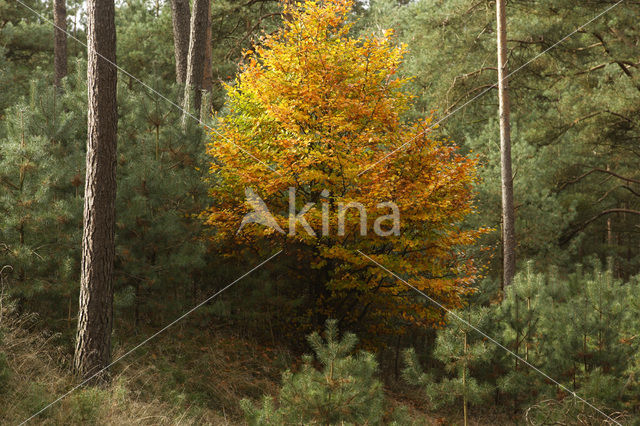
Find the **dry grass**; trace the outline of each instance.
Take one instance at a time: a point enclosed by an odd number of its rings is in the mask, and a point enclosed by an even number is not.
[[[223,425],[239,424],[241,419],[238,404],[242,397],[255,396],[277,385],[268,378],[274,376],[272,371],[260,373],[266,363],[254,346],[222,338],[215,340],[213,345],[193,347],[201,342],[170,337],[155,343],[115,367],[112,383],[104,388],[83,388],[77,390],[33,419],[32,424],[72,425],[77,424],[136,425],[140,424],[159,425],[165,424],[188,425],[204,424]],[[6,354],[8,377],[5,388],[0,391],[0,424],[16,424],[28,418],[74,386],[75,380],[68,371],[70,356],[51,342],[56,338],[36,329],[37,315],[18,315],[6,298],[0,306],[0,327],[1,332],[0,353]],[[246,361],[252,359],[250,352],[254,352],[256,363]],[[194,353],[189,358],[182,358],[187,353]]]
[[[244,425],[240,402],[244,398],[259,400],[265,394],[276,395],[282,371],[295,363],[288,351],[263,346],[228,332],[200,330],[196,327],[183,326],[158,337],[113,367],[111,384],[102,388],[86,388],[78,389],[33,419],[29,424],[58,425]],[[6,354],[9,375],[4,388],[2,381],[2,362],[0,362],[0,424],[17,424],[28,418],[74,386],[76,382],[70,372],[70,354],[52,343],[58,337],[39,330],[37,316],[33,314],[18,314],[10,303],[0,297],[0,354]],[[432,414],[424,398],[400,383],[388,384],[386,391],[390,411],[401,406],[406,407],[410,424],[423,425],[461,424],[461,413],[451,412]],[[513,424],[513,419],[491,413],[475,413],[473,425]],[[117,340],[114,359],[156,330],[146,330],[133,339]],[[120,332],[129,336],[135,333]]]

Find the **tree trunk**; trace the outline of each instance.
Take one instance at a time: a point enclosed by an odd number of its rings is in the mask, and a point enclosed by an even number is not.
[[[66,23],[66,16],[67,16],[65,0],[55,0],[53,9],[54,15],[54,84],[57,88],[61,86],[61,81],[67,74],[67,36],[66,32],[67,28]]]
[[[186,78],[189,41],[190,9],[189,0],[171,0],[172,17],[175,59],[176,65],[176,82],[179,84],[185,84]]]
[[[209,113],[211,109],[211,95],[213,84],[212,57],[212,31],[211,24],[212,26],[211,13],[211,1],[209,0],[208,21],[206,29],[205,51],[204,60],[204,64],[202,84],[202,88],[208,95],[209,102],[205,105],[205,109],[204,113]]]
[[[77,340],[75,349],[74,366],[75,372],[85,380],[95,375],[91,382],[108,380],[108,373],[105,369],[110,361],[112,324],[115,215],[116,181],[117,103],[116,99],[117,71],[114,66],[116,58],[116,37],[114,17],[114,0],[88,0],[87,24],[88,68],[87,72],[88,100],[88,139],[87,143],[81,278]]]
[[[209,6],[210,0],[194,0],[193,11],[191,16],[190,29],[189,49],[187,65],[187,72],[183,107],[184,111],[181,125],[185,126],[187,113],[191,113],[199,118],[202,94],[202,83],[204,71],[204,63],[207,27],[209,22]]]
[[[613,239],[612,224],[612,220],[610,215],[607,219],[607,238],[606,243],[608,247],[606,249],[611,250],[613,246]],[[610,171],[610,167],[607,163],[606,170],[606,171]]]
[[[467,364],[467,334],[465,331],[464,334],[463,351],[464,361],[462,374],[463,396],[463,418],[464,426],[468,426],[468,413],[467,390],[466,376]]]
[[[503,269],[503,288],[511,284],[515,274],[516,258],[515,217],[513,194],[513,181],[511,157],[510,112],[510,107],[506,60],[507,62],[505,0],[497,0],[496,4],[497,22],[498,81],[500,129],[502,209]]]

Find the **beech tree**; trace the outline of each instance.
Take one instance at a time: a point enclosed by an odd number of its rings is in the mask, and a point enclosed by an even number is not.
[[[78,324],[74,363],[75,372],[84,379],[95,377],[95,381],[108,379],[108,372],[102,370],[110,363],[113,300],[116,181],[117,107],[116,92],[117,88],[116,51],[115,11],[114,0],[88,0],[87,37],[88,57],[87,76],[88,98],[88,129],[82,246],[81,277]]]
[[[294,262],[286,272],[294,294],[303,294],[316,313],[313,319],[302,313],[298,320],[320,327],[325,314],[349,323],[369,322],[368,330],[375,334],[388,329],[396,319],[423,325],[441,322],[441,313],[426,305],[424,299],[416,300],[413,291],[357,252],[365,252],[390,269],[408,275],[410,283],[450,307],[460,306],[463,295],[472,292],[476,269],[464,249],[475,241],[478,231],[460,229],[459,222],[472,211],[472,189],[475,161],[459,154],[453,142],[435,139],[428,131],[430,117],[408,124],[401,118],[411,97],[405,90],[406,79],[395,76],[407,48],[395,43],[391,31],[354,38],[347,18],[353,3],[347,0],[329,0],[321,3],[307,2],[301,6],[285,6],[285,13],[291,17],[280,31],[265,37],[255,51],[247,52],[243,69],[233,85],[228,87],[228,112],[220,121],[219,130],[223,137],[213,136],[210,146],[212,180],[210,192],[215,203],[205,214],[208,223],[215,228],[215,244],[230,255],[239,256],[245,251],[285,246]],[[239,230],[244,215],[253,209],[245,200],[247,187],[264,200],[282,230],[289,226],[288,235],[253,223]],[[315,202],[319,207],[308,209],[304,217],[314,235],[300,228],[292,232],[290,211]],[[410,154],[392,156],[365,173],[366,168],[384,158],[391,150],[411,140],[416,145]],[[388,201],[396,203],[400,219],[396,233],[391,220],[378,221],[391,213]],[[359,202],[367,212],[341,214],[340,206]],[[291,203],[291,188],[295,188],[295,203]],[[374,232],[377,225],[384,232]]]

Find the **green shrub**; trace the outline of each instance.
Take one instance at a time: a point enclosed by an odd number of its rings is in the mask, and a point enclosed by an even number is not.
[[[31,382],[28,386],[20,404],[22,409],[21,411],[30,415],[38,412],[50,403],[51,395],[43,384]],[[45,410],[38,414],[37,418],[47,418],[52,414],[52,410]]]
[[[67,421],[72,424],[97,424],[105,403],[108,399],[107,391],[97,388],[90,387],[73,394],[69,398],[66,409],[69,413]]]
[[[624,412],[631,415],[640,411],[640,341],[637,337],[640,323],[640,304],[637,297],[640,286],[638,277],[624,281],[615,277],[611,267],[605,269],[597,262],[588,270],[579,266],[574,274],[561,275],[557,268],[552,268],[546,273],[536,273],[532,264],[516,275],[513,284],[506,289],[500,303],[489,303],[499,297],[482,297],[489,306],[468,308],[456,314],[499,342],[512,353],[499,348],[478,333],[450,316],[448,326],[438,331],[434,349],[430,360],[434,368],[427,373],[423,372],[415,352],[406,351],[403,375],[407,382],[421,386],[436,408],[442,405],[460,406],[486,403],[490,393],[498,406],[519,408],[535,423],[548,407],[550,419],[560,422],[583,408],[602,422],[602,415],[580,401],[577,408],[564,401],[573,391],[607,413]],[[539,372],[545,373],[563,386],[559,386]]]
[[[637,326],[638,306],[635,300],[640,283],[637,278],[625,282],[615,277],[611,267],[604,269],[596,262],[589,272],[578,266],[576,273],[562,277],[555,268],[544,274],[532,273],[532,264],[515,278],[513,286],[506,291],[505,299],[495,314],[496,319],[503,324],[502,343],[565,386],[598,406],[634,410],[638,410],[633,370],[633,364],[638,352]],[[505,356],[502,370],[507,372],[500,381],[500,389],[513,401],[526,407],[535,403],[567,392],[554,386],[526,365],[519,363],[514,367],[514,358]]]
[[[484,402],[492,391],[492,386],[476,377],[478,371],[485,370],[491,358],[495,348],[474,330],[456,318],[461,318],[469,323],[486,330],[489,326],[490,318],[488,314],[488,309],[482,308],[455,312],[455,316],[450,314],[448,326],[440,331],[437,337],[433,356],[444,368],[444,373],[437,377],[422,370],[417,355],[413,349],[407,349],[404,353],[405,368],[402,373],[403,379],[410,384],[422,387],[429,398],[434,408],[445,406],[462,408],[465,424],[467,423],[468,405],[478,405]]]
[[[11,374],[8,363],[6,355],[4,352],[0,352],[0,394],[6,391],[9,386],[9,382]],[[2,336],[0,333],[0,346],[2,343]]]
[[[311,356],[305,356],[301,370],[295,373],[288,370],[283,374],[283,384],[279,394],[277,404],[273,398],[265,397],[260,408],[256,408],[248,400],[243,400],[242,405],[248,422],[252,425],[279,424],[381,424],[384,412],[383,408],[384,396],[381,382],[375,376],[378,370],[378,365],[373,354],[366,352],[352,353],[358,340],[354,334],[346,333],[339,339],[336,321],[326,321],[326,341],[317,333],[310,334],[308,340],[322,369],[316,369],[313,364],[315,359]]]

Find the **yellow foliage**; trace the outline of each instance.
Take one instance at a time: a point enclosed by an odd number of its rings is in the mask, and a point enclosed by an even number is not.
[[[389,330],[401,322],[432,325],[441,323],[442,316],[399,281],[357,253],[360,249],[382,264],[407,278],[415,286],[452,309],[460,306],[463,296],[471,292],[477,270],[464,253],[482,231],[461,229],[459,224],[471,211],[475,160],[460,155],[452,142],[433,138],[432,116],[411,124],[402,119],[412,97],[404,88],[408,80],[396,74],[407,48],[394,42],[392,30],[360,37],[351,36],[350,0],[307,1],[299,6],[284,6],[286,19],[281,30],[264,37],[256,48],[245,52],[244,64],[234,84],[227,86],[228,108],[208,146],[211,162],[210,176],[213,205],[204,214],[207,223],[216,229],[213,238],[216,246],[231,254],[249,250],[270,253],[279,248],[296,260],[287,275],[301,287],[315,286],[314,310],[328,316],[340,316],[345,322],[368,320],[372,331]],[[297,211],[308,202],[317,204],[304,216],[317,235],[312,237],[299,228],[294,236],[266,230],[262,225],[250,224],[237,233],[244,215],[253,210],[244,200],[247,186],[264,200],[282,230],[288,230],[289,187],[296,188]],[[390,214],[378,203],[394,201],[400,210],[400,235],[380,236],[371,231],[375,215]],[[366,236],[359,232],[359,215],[352,212],[345,217],[345,235],[339,236],[336,229],[338,203],[360,202],[368,212]],[[408,143],[413,149],[396,153],[363,174],[367,167],[386,157],[394,149]],[[330,235],[321,235],[324,202],[328,206]]]

